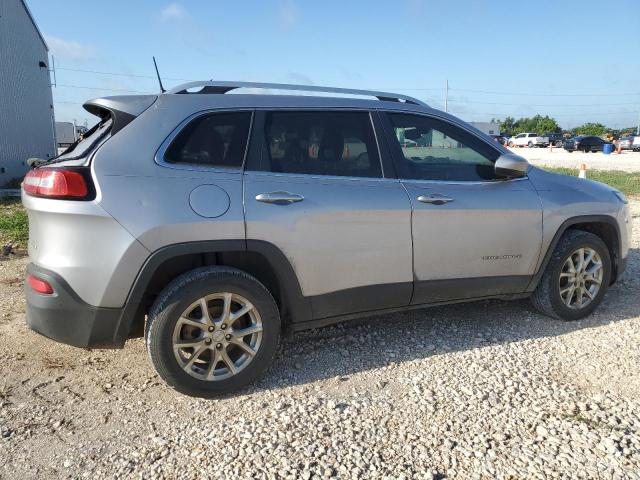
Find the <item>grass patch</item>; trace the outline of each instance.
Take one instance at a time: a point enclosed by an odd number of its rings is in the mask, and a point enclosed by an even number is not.
[[[640,172],[607,171],[593,170],[587,170],[587,178],[607,184],[623,192],[625,195],[634,196],[640,195]],[[578,170],[569,168],[560,168],[542,167],[546,170],[556,173],[573,176],[578,176]]]
[[[12,198],[0,198],[0,245],[11,244],[15,246],[26,247],[28,239],[28,218],[26,212],[21,203],[20,199]]]

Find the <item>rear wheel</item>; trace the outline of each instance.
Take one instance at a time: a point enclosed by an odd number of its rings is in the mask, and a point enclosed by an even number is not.
[[[255,380],[271,362],[276,352],[280,334],[280,319],[277,307],[270,293],[257,279],[239,270],[226,267],[204,267],[184,274],[169,284],[160,294],[149,313],[145,335],[149,356],[159,376],[176,390],[192,396],[211,397],[229,392],[243,387]]]
[[[533,142],[529,141],[528,143],[528,147],[531,148],[533,147]]]
[[[539,283],[531,298],[534,307],[545,315],[564,320],[576,320],[587,316],[600,304],[609,284],[611,275],[611,261],[608,249],[602,240],[595,235],[588,232],[577,230],[569,230],[562,237],[558,243]]]

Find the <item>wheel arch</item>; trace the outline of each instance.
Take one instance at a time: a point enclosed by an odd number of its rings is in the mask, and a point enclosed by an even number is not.
[[[558,229],[549,245],[537,272],[532,279],[526,290],[528,292],[532,292],[537,286],[543,274],[560,239],[565,232],[571,229],[586,231],[594,234],[603,240],[607,247],[612,261],[612,266],[611,285],[617,279],[618,265],[621,259],[620,244],[620,232],[618,224],[614,217],[606,215],[584,215],[570,218],[564,221]]]
[[[281,314],[283,324],[312,320],[310,302],[303,296],[295,271],[282,251],[271,243],[262,241],[238,239],[239,240],[202,241],[181,243],[164,247],[151,254],[139,272],[129,293],[116,333],[116,339],[123,343],[129,337],[139,335],[143,332],[145,315],[158,294],[170,281],[188,271],[203,266],[220,265],[237,268],[257,278],[268,289],[275,299]]]

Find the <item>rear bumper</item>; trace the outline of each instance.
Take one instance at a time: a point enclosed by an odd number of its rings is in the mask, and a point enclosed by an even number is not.
[[[116,308],[104,308],[92,306],[84,302],[71,288],[64,279],[54,272],[42,268],[30,263],[27,267],[27,272],[50,283],[54,290],[52,295],[44,295],[34,292],[25,281],[26,309],[27,324],[30,328],[43,335],[54,340],[77,347],[92,348],[100,347],[105,348],[121,348],[127,338],[121,338],[118,332],[124,309]]]

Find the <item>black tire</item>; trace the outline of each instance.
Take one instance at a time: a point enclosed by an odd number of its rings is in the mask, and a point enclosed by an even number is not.
[[[589,153],[591,150],[587,147],[584,148],[584,153]]]
[[[566,321],[577,320],[589,315],[601,303],[610,282],[611,274],[611,261],[608,249],[604,242],[597,236],[591,233],[579,230],[568,230],[563,235],[554,250],[552,256],[538,285],[531,297],[532,304],[539,312],[550,317]],[[599,254],[603,264],[603,276],[599,291],[591,302],[582,308],[578,309],[572,309],[565,305],[560,296],[560,273],[565,262],[571,254],[581,247],[591,247]]]
[[[534,142],[529,141],[528,144],[528,148],[532,148],[534,146],[533,143]]]
[[[254,381],[271,363],[276,353],[280,337],[281,327],[280,315],[275,301],[265,286],[252,276],[238,269],[227,267],[212,266],[195,269],[180,276],[167,285],[155,301],[149,313],[145,331],[145,337],[148,353],[155,370],[162,379],[174,389],[187,395],[208,398],[226,394],[246,386]],[[260,315],[263,329],[261,343],[255,355],[245,368],[229,378],[212,381],[195,378],[183,370],[173,354],[173,332],[179,317],[192,303],[205,296],[216,292],[228,292],[242,296],[251,302]]]

